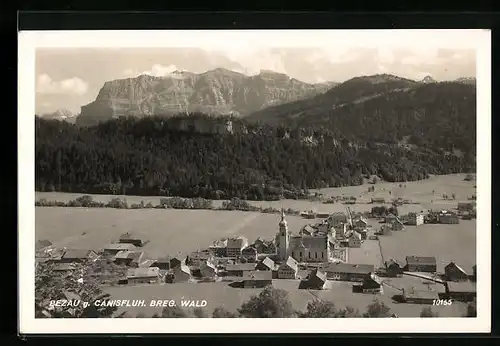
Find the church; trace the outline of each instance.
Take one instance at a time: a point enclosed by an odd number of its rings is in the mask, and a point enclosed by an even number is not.
[[[286,261],[289,256],[293,257],[297,262],[328,262],[331,257],[330,240],[328,234],[321,233],[318,235],[309,235],[305,234],[297,235],[292,235],[288,228],[288,226],[285,215],[283,210],[279,224],[279,230],[276,236],[277,258],[281,261]]]

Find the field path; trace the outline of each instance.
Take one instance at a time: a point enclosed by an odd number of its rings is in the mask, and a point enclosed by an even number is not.
[[[232,227],[227,228],[224,232],[227,236],[228,235],[232,236],[236,234],[247,225],[257,218],[260,214],[261,213],[252,212],[244,217],[241,221],[237,223]]]

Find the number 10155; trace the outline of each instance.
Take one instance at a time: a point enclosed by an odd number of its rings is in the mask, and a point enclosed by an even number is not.
[[[433,300],[433,305],[440,305],[447,306],[452,304],[452,300],[450,299],[446,300],[442,299],[437,299]]]

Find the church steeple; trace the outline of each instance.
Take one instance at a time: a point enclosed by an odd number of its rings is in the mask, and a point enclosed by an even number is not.
[[[288,254],[290,238],[290,234],[288,230],[287,222],[285,218],[285,213],[283,208],[282,207],[281,219],[279,223],[279,230],[277,239],[278,241],[278,255],[280,260],[286,260]]]

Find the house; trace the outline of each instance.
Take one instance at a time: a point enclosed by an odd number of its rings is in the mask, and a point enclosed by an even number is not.
[[[111,255],[116,255],[118,252],[123,251],[131,251],[135,249],[136,247],[135,245],[127,243],[113,243],[107,245],[103,248],[103,252],[106,254]]]
[[[245,259],[247,263],[253,263],[257,261],[257,249],[253,246],[248,246],[241,251],[241,257]]]
[[[248,240],[244,237],[238,237],[236,238],[231,238],[227,239],[227,257],[237,258],[242,256],[241,255],[242,249],[243,249],[248,246]]]
[[[356,232],[360,234],[362,240],[366,240],[367,238],[367,233],[368,233],[367,229],[357,229]]]
[[[313,270],[307,275],[305,279],[301,281],[299,285],[299,289],[314,289],[321,290],[326,288],[327,282],[327,278],[325,272],[324,272],[318,268]]]
[[[206,261],[208,262],[202,264],[200,268],[201,277],[214,278],[217,276],[217,271],[216,267],[214,263],[210,261]]]
[[[53,244],[50,241],[46,240],[38,240],[35,245],[35,251],[38,251],[47,247],[51,246]]]
[[[343,223],[340,223],[333,227],[333,232],[331,233],[334,233],[335,239],[340,239],[338,240],[345,238],[347,231],[347,224]]]
[[[359,289],[364,293],[383,293],[383,290],[382,283],[379,277],[374,274],[375,273],[370,273],[370,275],[369,276],[364,278],[363,282],[360,286]]]
[[[273,260],[268,257],[265,257],[263,260],[258,262],[255,267],[255,270],[263,271],[274,270],[275,266],[275,264]]]
[[[313,234],[316,230],[315,228],[310,225],[306,225],[299,231],[299,235],[305,235],[309,236],[313,235]]]
[[[473,301],[476,296],[476,286],[475,282],[467,281],[453,282],[455,281],[447,281],[446,284],[446,293],[449,298],[459,301],[466,302]]]
[[[138,267],[141,268],[158,267],[154,264],[156,264],[156,260],[148,259],[146,260],[144,260],[140,263],[139,263]],[[160,268],[159,268],[160,270],[162,269]]]
[[[298,263],[292,256],[288,257],[287,261],[281,264],[278,269],[278,273],[277,275],[279,279],[295,279],[297,278],[298,268]]]
[[[326,273],[328,279],[339,281],[351,281],[362,282],[366,278],[370,276],[370,273],[374,272],[374,265],[368,264],[356,264],[344,263],[341,262],[337,263],[329,263],[324,269]]]
[[[357,248],[361,247],[361,234],[357,233],[358,232],[353,232],[349,238],[348,241],[348,246],[353,248]]]
[[[168,255],[167,257],[163,257],[161,258],[155,259],[153,265],[151,266],[157,267],[161,270],[169,270],[170,268],[171,259]]]
[[[274,240],[263,240],[259,238],[257,238],[253,245],[256,249],[258,254],[274,254],[276,251]]]
[[[372,204],[385,204],[386,202],[384,198],[372,198],[371,201]]]
[[[323,222],[315,225],[316,231],[316,232],[320,232],[324,234],[328,234],[331,228],[327,222]],[[315,233],[314,231],[313,233]]]
[[[74,270],[75,268],[75,264],[73,263],[57,263],[51,270],[57,273],[61,273],[65,274]]]
[[[438,222],[442,224],[459,224],[459,216],[454,213],[443,211],[445,212],[441,212],[438,216]]]
[[[385,262],[386,271],[386,275],[389,277],[397,277],[402,275],[404,270],[405,265],[402,263],[394,259],[389,260]]]
[[[150,283],[156,283],[160,280],[160,275],[159,268],[155,267],[151,267],[147,268],[134,268],[128,269],[127,274],[127,280],[129,284]]]
[[[457,206],[458,211],[463,212],[469,212],[473,211],[476,207],[476,202],[472,201],[473,202],[459,202]]]
[[[362,217],[358,217],[360,218],[356,218],[356,219],[353,223],[353,228],[356,230],[365,230],[368,226],[368,222]]]
[[[227,277],[228,276],[236,276],[240,277],[244,275],[242,274],[247,271],[254,271],[257,264],[253,263],[238,263],[240,264],[227,265],[225,269]]]
[[[412,272],[426,272],[435,273],[437,270],[437,266],[436,257],[410,256],[406,256],[406,270]]]
[[[244,288],[262,288],[272,284],[272,271],[246,271],[243,275],[242,283]]]
[[[221,240],[217,240],[212,243],[208,250],[209,250],[211,254],[215,257],[227,257],[227,239],[223,239]]]
[[[115,255],[114,262],[119,265],[124,265],[134,267],[138,267],[140,262],[141,263],[144,256],[144,252],[132,251],[121,251]]]
[[[418,226],[424,224],[424,216],[422,213],[418,213],[410,212],[406,217],[407,224],[410,225]]]
[[[397,217],[396,217],[392,220],[391,224],[393,232],[394,231],[402,231],[404,228],[404,223]]]
[[[212,259],[214,257],[210,251],[206,250],[207,251],[197,251],[193,252],[189,255],[186,258],[186,264],[193,266],[200,266],[207,261]]]
[[[466,271],[456,264],[456,263],[452,261],[447,265],[445,267],[445,277],[447,281],[464,281],[468,280],[468,275]]]
[[[342,212],[337,212],[330,215],[329,216],[326,220],[327,224],[328,222],[329,227],[334,227],[338,225],[343,223],[346,224],[348,223],[348,218],[346,214]]]
[[[434,300],[439,300],[439,294],[437,291],[427,290],[416,290],[412,287],[411,289],[403,292],[403,299],[405,303],[414,304],[433,304]]]
[[[85,262],[90,260],[94,260],[98,258],[98,254],[94,251],[93,250],[75,249],[68,249],[70,250],[65,250],[59,261],[59,262],[63,263],[76,262]]]
[[[183,264],[187,264],[186,262],[186,258],[174,257],[170,259],[170,269],[174,269],[178,267]]]
[[[185,282],[189,281],[191,278],[192,274],[190,269],[185,263],[181,263],[181,264],[175,267],[172,271],[173,276],[173,280],[172,283]]]
[[[126,244],[132,244],[135,246],[140,247],[144,245],[143,241],[137,237],[128,232],[122,234],[119,239],[119,243]]]

